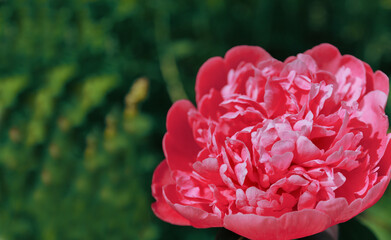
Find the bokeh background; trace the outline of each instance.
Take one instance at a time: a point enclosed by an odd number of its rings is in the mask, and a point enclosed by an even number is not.
[[[150,189],[153,170],[164,157],[161,144],[165,129],[165,116],[173,101],[184,98],[194,101],[194,87],[196,74],[202,63],[212,56],[222,56],[231,47],[242,44],[262,46],[276,58],[282,60],[324,42],[335,44],[343,54],[352,54],[387,74],[391,75],[391,0],[226,0],[67,0],[0,0],[0,240],[109,239],[214,239],[216,229],[197,229],[175,226],[162,222],[153,215],[149,205],[153,202]],[[371,229],[379,239],[391,239],[391,193],[389,189],[380,202],[360,216],[357,220]],[[391,113],[391,104],[387,105],[387,113]]]

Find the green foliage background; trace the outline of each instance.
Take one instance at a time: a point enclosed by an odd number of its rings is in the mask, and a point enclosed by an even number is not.
[[[153,170],[164,157],[161,147],[161,140],[165,131],[165,116],[172,102],[182,97],[194,101],[194,83],[198,68],[210,57],[223,54],[231,47],[242,44],[260,45],[280,61],[323,42],[335,44],[345,54],[352,54],[390,75],[391,71],[391,0],[248,0],[244,1],[198,0],[0,0],[0,239],[190,239],[214,239],[215,229],[202,230],[169,225],[157,219],[150,210],[152,199],[150,187]],[[372,228],[380,239],[391,239],[391,195],[388,191],[383,199],[358,219]],[[391,109],[389,104],[386,112],[391,113]]]

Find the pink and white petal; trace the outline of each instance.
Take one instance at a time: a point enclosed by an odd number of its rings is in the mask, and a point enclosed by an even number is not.
[[[195,161],[197,155],[200,150],[200,148],[195,141],[193,136],[193,132],[189,124],[188,116],[188,112],[193,109],[195,109],[193,105],[187,100],[181,100],[174,103],[174,104],[170,109],[167,116],[167,132],[164,137],[163,142],[163,149],[169,166],[171,170],[192,171],[192,165]]]
[[[348,202],[352,202],[353,201],[357,198],[356,193],[361,192],[368,190],[368,176],[367,178],[368,172],[367,167],[363,164],[349,172],[345,172],[346,181],[342,186],[335,190],[335,195],[338,197],[344,197]]]
[[[383,156],[378,164],[379,170],[377,171],[380,177],[381,176],[390,176],[391,172],[391,134],[388,134],[387,137],[387,144],[385,152]]]
[[[378,183],[371,188],[363,199],[362,208],[360,212],[365,210],[373,205],[381,198],[385,191],[387,187],[390,180],[390,176],[388,176],[382,178],[379,183]]]
[[[306,137],[304,136],[300,136],[297,141],[296,143],[297,151],[298,154],[294,161],[297,163],[302,163],[309,160],[319,159],[319,158],[322,154],[321,150],[310,140]]]
[[[257,240],[267,239],[272,240],[283,240],[287,238],[282,238],[283,234],[281,231],[281,227],[278,222],[277,218],[269,216],[261,216],[253,214],[246,214],[238,213],[225,216],[224,221],[224,228],[250,239]]]
[[[298,59],[299,59],[306,64],[308,69],[313,73],[317,72],[317,65],[315,61],[310,55],[302,54],[298,54]]]
[[[379,90],[374,90],[365,95],[361,101],[359,107],[361,114],[360,120],[366,123],[370,127],[363,131],[364,135],[361,145],[366,146],[369,150],[369,154],[371,158],[371,162],[376,164],[380,160],[383,155],[387,145],[387,141],[386,137],[388,126],[389,126],[388,119],[384,112],[384,108],[387,100],[387,95],[383,92]]]
[[[339,216],[335,219],[336,223],[343,222],[348,220],[354,217],[374,204],[380,199],[386,189],[390,179],[390,175],[383,177],[382,178],[379,183],[375,184],[367,193],[364,198],[358,198],[353,201],[349,204],[347,208],[340,212]],[[319,208],[319,210],[322,210],[322,204]],[[340,208],[344,207],[345,206],[341,206]],[[339,200],[337,201],[341,201],[343,200]]]
[[[306,209],[300,211],[290,212],[283,215],[279,218],[268,216],[262,216],[251,214],[242,214],[242,213],[227,215],[224,219],[224,227],[240,235],[250,239],[259,240],[265,239],[274,240],[283,240],[299,238],[315,234],[328,228],[331,224],[330,217],[322,212],[311,209]]]
[[[213,213],[208,212],[198,207],[194,204],[193,206],[189,205],[185,205],[180,203],[179,198],[175,185],[168,185],[163,188],[163,195],[168,204],[174,209],[182,216],[189,221],[192,226],[198,228],[223,227],[222,220],[220,217]]]
[[[162,196],[162,187],[166,185],[172,184],[175,182],[174,181],[171,176],[170,170],[169,168],[166,160],[163,160],[157,167],[154,172],[153,175],[151,189],[152,187],[152,194],[155,198],[158,197]]]
[[[191,102],[187,100],[180,100],[175,102],[169,110],[167,114],[166,124],[167,132],[171,133],[172,134],[176,137],[180,137],[181,139],[179,140],[188,140],[188,139],[193,137],[191,128],[189,124],[188,116],[188,112],[191,110],[195,110],[195,108]]]
[[[388,126],[388,119],[384,112],[384,108],[386,104],[387,100],[387,95],[383,92],[379,90],[374,90],[365,95],[361,102],[359,107],[362,115],[360,120],[368,124],[372,127],[372,135],[379,133],[383,135],[387,132]],[[382,136],[377,136],[380,137]]]
[[[155,170],[153,175],[152,184],[152,194],[156,201],[151,206],[153,211],[157,217],[164,221],[168,222],[172,224],[181,225],[190,225],[189,221],[175,211],[165,200],[163,196],[162,189],[165,185],[171,184],[174,182],[171,177],[169,169],[166,160],[163,160],[158,166]]]
[[[350,75],[358,78],[362,81],[365,81],[366,77],[366,72],[364,64],[362,61],[351,55],[345,55],[341,57],[339,67],[344,67],[350,69],[351,74]],[[365,84],[362,85],[365,86]]]
[[[212,120],[218,121],[219,117],[227,112],[224,108],[220,107],[220,103],[223,102],[223,99],[220,92],[214,89],[211,89],[210,93],[206,95],[199,101],[198,102],[198,107],[199,111],[204,117],[214,119]]]
[[[387,75],[380,71],[376,71],[374,75],[374,90],[379,90],[383,92],[387,95],[388,95],[389,91],[389,79]]]
[[[376,71],[375,74],[372,69],[368,64],[364,62],[364,64],[366,72],[366,91],[367,93],[374,90],[378,90],[383,91],[387,96],[389,92],[389,79],[387,75],[380,71]]]
[[[340,222],[344,222],[351,219],[352,218],[359,214],[362,210],[363,201],[361,198],[357,198],[349,204],[347,208],[342,212],[339,219],[337,220]]]
[[[332,225],[332,221],[330,217],[326,214],[320,211],[313,209],[305,209],[300,211],[294,212],[290,212],[283,215],[279,218],[279,223],[282,227],[282,232],[284,233],[284,237],[281,239],[294,239],[312,235],[323,231]]]
[[[241,46],[237,46],[230,49],[225,55],[224,59],[226,64],[227,70],[234,69],[236,69],[239,64],[242,63],[252,63],[255,67],[259,62],[267,60],[271,58],[270,54],[260,47],[256,46],[249,46],[243,45]]]
[[[348,208],[348,203],[346,199],[341,197],[339,198],[330,199],[325,201],[320,201],[317,205],[315,209],[323,212],[330,216],[330,217],[335,225],[336,224],[345,221],[355,216],[349,212],[345,210]]]
[[[301,60],[297,58],[295,60],[285,64],[285,65],[280,74],[281,77],[288,77],[291,72],[293,71],[298,74],[301,75],[309,75],[309,72],[308,65],[306,65],[306,63]],[[309,55],[308,57],[310,57]]]
[[[195,88],[197,105],[204,95],[209,93],[212,88],[218,91],[227,83],[227,76],[228,72],[225,65],[223,58],[219,57],[213,57],[208,60],[203,64],[198,72],[196,79],[196,84]]]
[[[320,70],[325,70],[334,73],[336,73],[341,55],[338,49],[332,45],[327,43],[323,43],[305,52],[304,54],[310,55],[316,62],[318,67]]]
[[[181,215],[175,210],[163,199],[163,200],[152,203],[151,208],[152,206],[152,210],[157,217],[162,220],[171,224],[185,226],[189,226],[191,225],[189,221]]]

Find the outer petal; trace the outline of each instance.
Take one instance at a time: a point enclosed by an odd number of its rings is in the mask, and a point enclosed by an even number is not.
[[[383,135],[387,132],[388,126],[388,117],[384,114],[384,110],[387,100],[387,95],[384,94],[384,92],[377,90],[367,93],[360,103],[360,107],[362,114],[361,120],[368,124],[372,127],[373,134],[378,133]]]
[[[362,208],[360,212],[365,210],[375,204],[381,197],[384,193],[390,180],[390,179],[389,175],[388,177],[382,178],[380,182],[375,185],[371,188],[363,199]]]
[[[156,216],[163,220],[172,224],[181,225],[190,225],[189,221],[175,211],[165,200],[163,196],[162,189],[165,185],[172,184],[173,182],[172,178],[171,178],[169,169],[166,160],[163,160],[158,166],[155,170],[153,175],[152,184],[152,193],[154,197],[157,201],[152,204],[152,209]]]
[[[224,61],[221,57],[213,57],[206,61],[201,67],[197,75],[196,80],[196,84],[195,88],[197,105],[201,99],[204,95],[209,93],[211,89],[220,90],[227,82],[227,72],[226,67]]]
[[[379,176],[384,177],[376,185],[371,188],[363,199],[355,199],[352,203],[348,204],[347,200],[344,198],[337,198],[326,201],[322,201],[317,204],[316,209],[321,211],[329,215],[335,224],[346,221],[352,218],[361,212],[370,207],[374,204],[380,199],[384,192],[388,184],[390,178],[391,172],[391,146],[390,141],[391,133],[388,137],[387,149],[379,164]]]
[[[388,134],[387,137],[387,146],[384,154],[381,160],[378,165],[379,167],[379,168],[378,172],[379,176],[386,176],[390,177],[391,171],[391,134]]]
[[[280,217],[280,222],[282,223],[283,229],[282,229],[285,234],[285,238],[289,239],[294,238],[299,238],[315,234],[320,232],[326,229],[331,226],[332,222],[329,216],[319,211],[312,209],[306,209],[301,211],[295,212],[290,212],[285,214]]]
[[[343,55],[340,60],[339,67],[345,66],[343,67],[348,68],[352,71],[351,72],[350,75],[358,78],[362,81],[364,81],[366,77],[366,73],[364,64],[362,61],[351,55]],[[365,86],[365,84],[362,85]]]
[[[287,213],[278,218],[261,216],[252,214],[240,214],[242,213],[227,215],[224,219],[224,227],[238,234],[251,239],[260,239],[281,240],[298,238],[318,233],[328,228],[331,224],[330,217],[322,212],[311,209],[307,209],[299,211]]]
[[[198,108],[200,113],[207,118],[212,118],[212,119],[217,121],[220,116],[220,114],[224,114],[226,111],[225,109],[219,106],[223,99],[220,92],[216,91],[217,90],[212,89],[209,94],[202,98],[198,103]]]
[[[331,44],[323,43],[305,52],[305,54],[307,54],[311,56],[316,62],[319,68],[319,69],[329,71],[333,73],[335,73],[337,70],[338,65],[341,57],[341,55],[338,49],[332,45]]]
[[[181,215],[185,218],[188,219],[191,225],[197,228],[223,227],[222,226],[222,221],[220,217],[215,214],[206,211],[202,209],[195,206],[184,205],[180,203],[176,192],[175,185],[168,185],[163,188],[163,194],[165,199],[169,204],[173,208]]]
[[[384,112],[384,108],[386,104],[387,98],[384,92],[377,90],[367,93],[360,103],[361,116],[360,120],[368,124],[371,127],[366,131],[372,131],[364,135],[364,139],[361,144],[368,147],[370,150],[371,161],[374,162],[378,161],[383,155],[385,150],[386,144],[386,135],[389,124],[388,119]]]
[[[379,90],[383,91],[387,96],[389,92],[389,78],[384,73],[380,71],[376,71],[374,75],[374,90]]]
[[[246,214],[239,213],[235,214],[227,215],[224,219],[224,227],[227,229],[247,238],[256,240],[257,239],[271,239],[269,240],[279,239],[283,240],[282,236],[281,227],[278,222],[277,218],[269,216],[261,216],[253,214]]]
[[[390,133],[387,137],[387,146],[384,154],[378,165],[379,167],[378,173],[381,180],[374,186],[369,190],[367,194],[363,199],[363,207],[362,211],[370,207],[378,201],[384,193],[387,187],[391,177],[391,146],[390,141],[391,135]]]
[[[350,214],[354,214],[349,211],[347,211],[348,207],[348,203],[346,199],[344,198],[336,198],[325,201],[321,201],[317,204],[316,209],[325,213],[330,216],[330,217],[333,221],[334,224],[345,221],[355,216]]]
[[[188,114],[189,110],[194,109],[192,103],[186,100],[181,100],[174,103],[174,104],[169,111],[167,117],[167,132],[163,140],[163,147],[166,158],[169,166],[171,170],[192,171],[192,165],[195,161],[197,155],[200,149],[193,137],[193,132],[189,124],[188,118]]]
[[[226,53],[225,57],[224,57],[227,69],[228,70],[232,69],[236,69],[239,64],[243,62],[247,63],[251,63],[255,65],[260,62],[271,58],[270,54],[260,47],[256,46],[248,46],[244,45],[242,46],[237,46],[232,48]]]

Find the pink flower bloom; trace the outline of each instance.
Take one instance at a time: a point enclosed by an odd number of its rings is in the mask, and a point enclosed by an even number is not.
[[[379,71],[374,73],[369,65],[350,55],[341,55],[333,45],[322,44],[294,57],[290,57],[283,62],[276,60],[260,47],[248,46],[237,46],[228,51],[224,58],[214,57],[208,60],[199,71],[196,82],[196,93],[197,109],[187,100],[176,101],[167,114],[167,132],[162,143],[166,158],[156,169],[153,177],[152,192],[157,201],[151,205],[154,213],[163,220],[173,224],[194,226],[198,228],[223,227],[251,239],[286,239],[299,238],[320,232],[331,226],[348,220],[373,205],[383,194],[390,179],[391,159],[390,135],[387,135],[388,119],[384,112],[389,88],[388,76]]]

